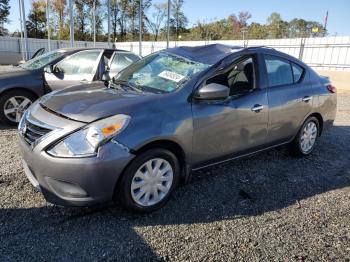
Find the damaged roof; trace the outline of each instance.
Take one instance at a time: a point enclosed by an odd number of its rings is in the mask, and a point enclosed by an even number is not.
[[[232,46],[220,44],[209,44],[211,45],[199,46],[184,46],[172,48],[165,49],[166,52],[172,53],[189,59],[198,62],[206,64],[211,64],[211,65],[216,63],[225,57],[232,53],[243,49],[243,47],[237,46]]]

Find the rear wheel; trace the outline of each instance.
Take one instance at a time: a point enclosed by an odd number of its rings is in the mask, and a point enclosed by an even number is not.
[[[306,156],[310,154],[313,150],[315,146],[317,138],[318,138],[319,134],[319,125],[320,127],[318,120],[314,117],[309,117],[304,123],[299,131],[297,135],[291,144],[291,150],[294,155],[301,156]]]
[[[7,124],[12,125],[17,125],[19,122],[24,112],[35,100],[35,96],[28,92],[19,90],[15,90],[6,93],[0,97],[0,121]]]
[[[116,196],[118,201],[126,208],[133,211],[142,212],[151,212],[160,208],[168,201],[173,191],[178,185],[180,174],[180,170],[179,161],[173,153],[168,150],[162,149],[153,149],[144,152],[137,156],[125,171],[117,187]]]

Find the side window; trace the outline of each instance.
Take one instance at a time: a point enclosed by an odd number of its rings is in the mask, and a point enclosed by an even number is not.
[[[304,70],[303,68],[296,64],[292,63],[292,67],[293,73],[294,83],[298,83],[301,80]]]
[[[254,66],[253,57],[249,57],[233,65],[229,70],[215,76],[207,80],[206,84],[212,83],[216,83],[220,84],[225,85],[230,89],[230,95],[240,95],[248,93],[255,87]]]
[[[270,87],[274,86],[283,85],[293,84],[293,75],[291,65],[289,61],[274,56],[266,55],[265,56],[265,62],[266,66],[269,85]]]
[[[94,69],[96,65],[97,59],[98,59],[101,52],[102,51],[94,50],[90,50],[86,51],[82,51],[74,54],[68,57],[56,65],[60,70],[62,72],[65,74],[69,75],[90,74],[95,74]]]
[[[114,56],[110,66],[110,70],[113,71],[120,71],[134,62],[138,61],[139,59],[136,55],[128,53],[116,53],[116,55]]]

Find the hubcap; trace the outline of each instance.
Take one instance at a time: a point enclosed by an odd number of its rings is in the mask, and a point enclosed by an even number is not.
[[[131,194],[132,198],[138,205],[145,206],[150,206],[154,205],[158,203],[168,194],[172,184],[173,180],[173,168],[167,160],[159,158],[155,158],[148,161],[143,164],[137,171],[134,176],[132,180],[131,187]]]
[[[10,98],[5,102],[4,107],[4,114],[8,120],[18,123],[20,120],[25,110],[31,105],[32,101],[26,97],[22,96],[15,96]]]
[[[301,150],[305,153],[309,152],[313,147],[315,143],[317,135],[317,126],[314,122],[310,122],[304,127],[300,142]]]

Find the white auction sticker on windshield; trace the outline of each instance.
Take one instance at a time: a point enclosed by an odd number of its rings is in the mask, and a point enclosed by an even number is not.
[[[166,71],[162,71],[158,76],[175,82],[180,82],[185,76],[182,75],[175,72],[173,72],[165,70]]]

